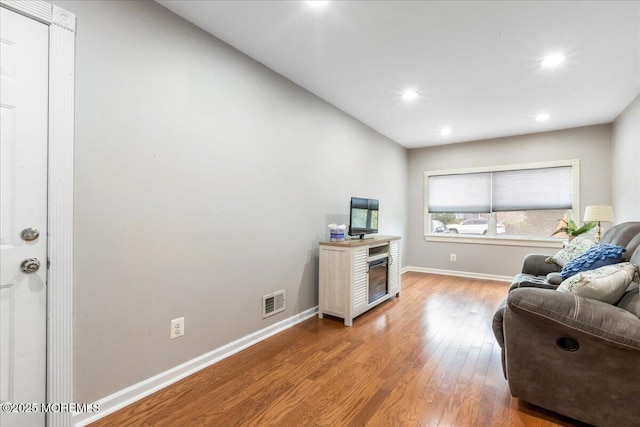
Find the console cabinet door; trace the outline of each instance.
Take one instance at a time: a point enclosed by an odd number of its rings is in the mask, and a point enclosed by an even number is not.
[[[345,317],[348,315],[348,300],[350,284],[349,279],[352,269],[350,254],[348,250],[332,248],[322,248],[320,252],[319,295],[319,310],[320,314],[324,313],[336,316]]]
[[[389,294],[400,294],[400,262],[399,243],[392,241],[390,244],[390,252],[388,272],[389,272],[388,281],[389,290],[388,291]]]
[[[367,259],[368,255],[368,247],[354,249],[353,272],[353,308],[352,313],[353,317],[357,316],[367,310],[368,292],[368,263]]]

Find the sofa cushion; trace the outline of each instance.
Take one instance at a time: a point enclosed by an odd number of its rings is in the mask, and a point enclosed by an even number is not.
[[[639,284],[635,282],[632,282],[616,305],[617,306],[627,311],[636,315],[640,318],[640,301]]]
[[[625,254],[626,258],[625,261],[629,261],[633,263],[638,267],[640,264],[640,233],[635,238],[630,241],[626,248],[628,250]]]
[[[622,255],[625,250],[623,247],[611,244],[603,244],[590,247],[585,253],[576,257],[565,264],[561,272],[562,279],[565,279],[582,271],[591,270],[607,265],[618,263],[622,261]]]
[[[566,247],[565,247],[554,255],[546,259],[546,263],[554,263],[562,267],[571,260],[587,251],[591,247],[597,244],[585,236],[578,236],[568,243]]]
[[[563,280],[563,279],[560,272],[554,272],[547,274],[546,279],[549,284],[558,286],[559,285],[560,285]]]
[[[627,222],[615,225],[609,229],[604,233],[600,242],[601,244],[606,243],[615,244],[620,246],[627,247],[630,243],[640,232],[640,221],[636,221],[632,222]]]
[[[514,278],[510,286],[509,291],[519,288],[526,287],[531,287],[548,289],[555,290],[559,284],[551,284],[547,281],[545,276],[535,276],[528,274],[517,274]]]
[[[567,293],[572,293],[576,295],[609,303],[614,304],[620,300],[631,283],[636,273],[636,266],[627,262],[604,266],[594,270],[581,272],[563,281],[556,291]]]

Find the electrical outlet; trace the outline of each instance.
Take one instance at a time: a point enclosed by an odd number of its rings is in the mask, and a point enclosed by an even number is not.
[[[184,335],[184,326],[185,324],[184,317],[182,317],[171,320],[171,333],[170,338],[173,339],[180,337]]]
[[[454,262],[458,259],[457,258],[456,254],[452,254],[454,253],[450,254],[450,261]]]

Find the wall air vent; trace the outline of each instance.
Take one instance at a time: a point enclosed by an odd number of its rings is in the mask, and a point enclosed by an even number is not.
[[[266,295],[262,297],[263,301],[262,307],[263,311],[262,316],[264,318],[274,315],[285,310],[285,289]]]

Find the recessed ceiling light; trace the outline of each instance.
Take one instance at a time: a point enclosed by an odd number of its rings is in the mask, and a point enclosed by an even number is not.
[[[562,63],[565,59],[565,56],[559,53],[555,53],[549,55],[544,58],[543,59],[540,63],[542,66],[548,68],[557,66]]]
[[[440,135],[443,136],[447,136],[451,134],[452,133],[452,129],[448,127],[447,127],[440,129]]]
[[[320,8],[326,6],[329,2],[328,0],[310,0],[305,2],[311,7]]]
[[[418,97],[418,93],[416,91],[412,90],[405,90],[402,94],[403,99],[409,101],[414,100]]]
[[[545,121],[549,119],[550,117],[551,116],[547,113],[540,113],[536,116],[536,120],[539,121]]]

